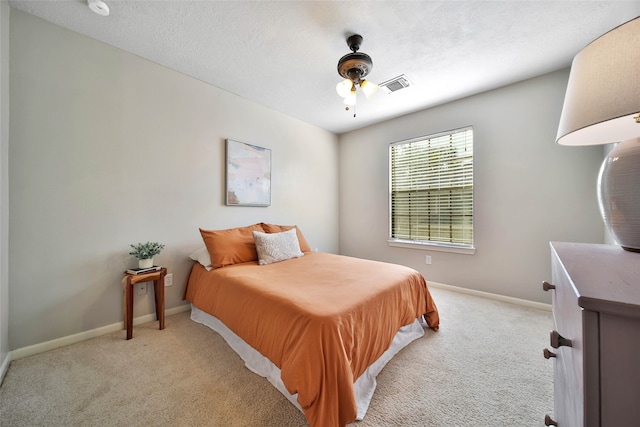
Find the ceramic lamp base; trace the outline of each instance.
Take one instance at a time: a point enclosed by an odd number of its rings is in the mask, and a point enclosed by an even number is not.
[[[618,244],[624,249],[629,251],[640,252],[640,138],[634,138],[619,143],[614,147],[604,160],[598,178],[598,202],[603,221]]]

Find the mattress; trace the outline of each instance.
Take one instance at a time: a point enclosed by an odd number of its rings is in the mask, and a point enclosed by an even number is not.
[[[196,308],[216,318],[247,344],[265,357],[280,370],[279,376],[288,395],[293,395],[312,427],[341,427],[355,420],[361,411],[358,407],[354,384],[361,378],[370,378],[364,373],[388,350],[400,328],[412,324],[423,315],[429,327],[437,331],[439,323],[438,313],[423,277],[419,272],[403,266],[324,253],[307,253],[302,257],[267,265],[260,265],[256,262],[247,262],[207,271],[198,262],[193,265],[184,296]]]
[[[239,337],[218,319],[192,305],[191,314],[191,319],[210,328],[222,336],[227,343],[242,359],[249,370],[265,378],[295,406],[302,411],[301,407],[297,400],[297,394],[290,394],[287,390],[282,381],[279,368]],[[423,336],[425,324],[417,318],[412,324],[401,327],[396,334],[390,346],[354,383],[354,391],[358,412],[355,420],[363,420],[369,406],[377,385],[376,377],[390,360],[401,350],[415,340]]]

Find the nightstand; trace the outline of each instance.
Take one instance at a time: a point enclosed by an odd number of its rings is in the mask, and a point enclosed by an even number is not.
[[[157,271],[149,273],[136,275],[126,273],[122,281],[123,289],[124,317],[124,323],[127,331],[126,340],[132,339],[133,319],[133,309],[134,295],[133,288],[135,284],[145,282],[153,281],[154,285],[154,291],[156,314],[160,330],[164,329],[164,308],[165,304],[164,295],[164,279],[167,272],[166,267]]]

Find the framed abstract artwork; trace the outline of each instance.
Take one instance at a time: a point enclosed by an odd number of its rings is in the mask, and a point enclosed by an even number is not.
[[[271,150],[266,148],[227,139],[226,144],[226,205],[239,206],[270,206],[271,202]]]

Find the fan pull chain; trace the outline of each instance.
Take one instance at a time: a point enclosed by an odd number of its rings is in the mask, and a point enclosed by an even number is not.
[[[356,115],[356,104],[354,104],[353,107],[353,112],[354,112],[353,116],[355,119]],[[346,111],[349,111],[351,107],[347,106],[345,108]]]

